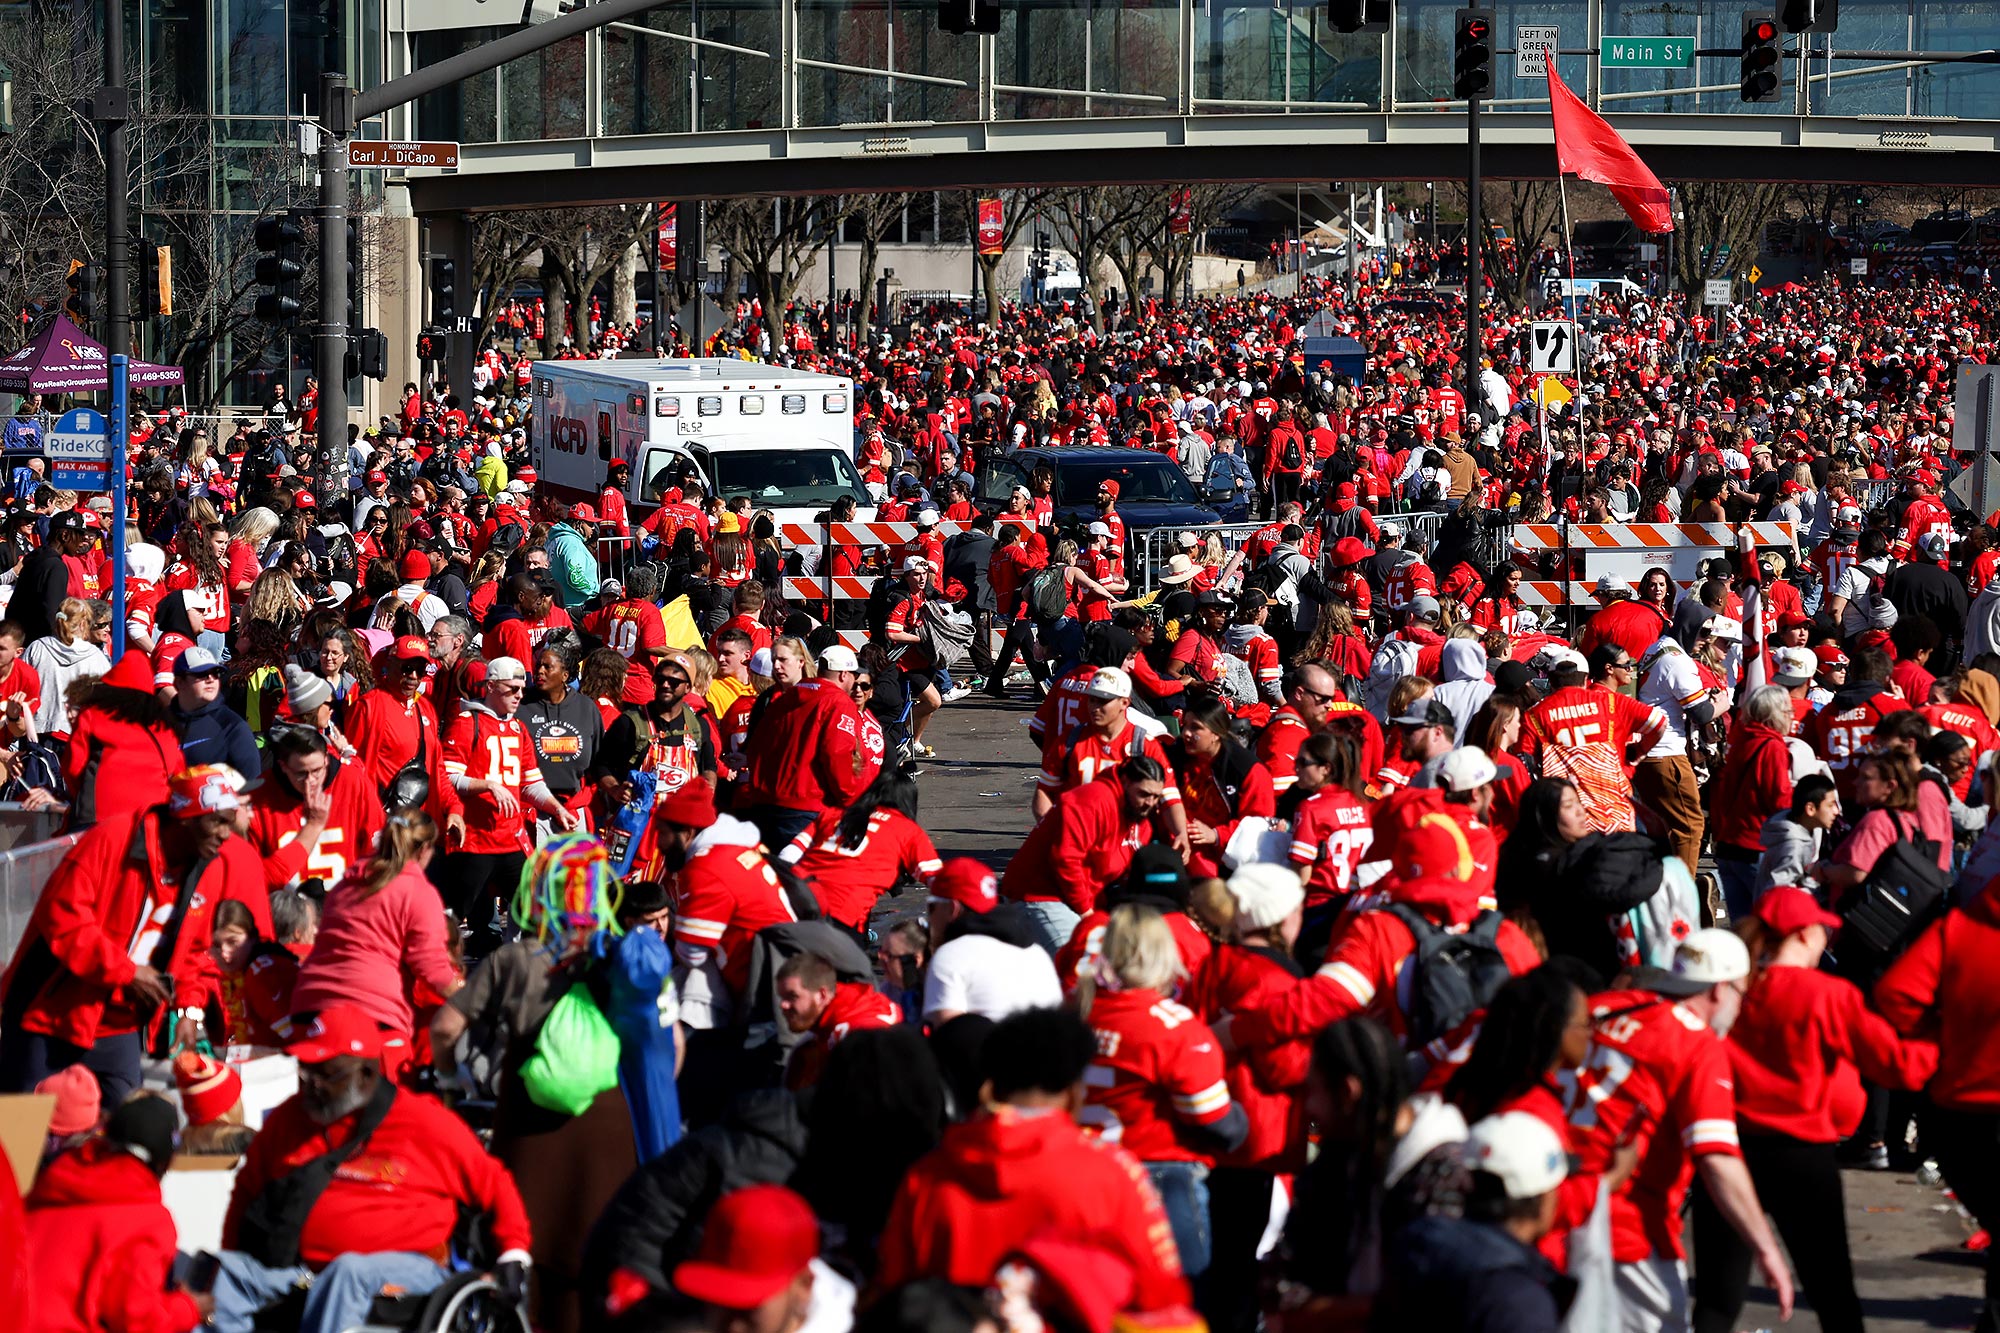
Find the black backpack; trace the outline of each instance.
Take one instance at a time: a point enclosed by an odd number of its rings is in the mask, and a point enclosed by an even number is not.
[[[1288,434],[1282,450],[1280,460],[1281,466],[1288,470],[1297,469],[1303,467],[1303,458],[1296,435]]]
[[[1034,572],[1023,591],[1029,615],[1039,621],[1053,621],[1061,618],[1068,606],[1068,595],[1062,566],[1051,566]]]
[[[1386,908],[1412,932],[1417,946],[1406,1014],[1409,1047],[1414,1050],[1451,1033],[1484,1008],[1512,974],[1496,940],[1503,919],[1497,911],[1483,910],[1463,933],[1448,933],[1406,904],[1392,903]]]
[[[1834,951],[1840,974],[1859,985],[1871,985],[1943,911],[1954,879],[1938,865],[1938,844],[1905,825],[1900,815],[1892,814],[1898,838],[1880,853],[1866,880],[1851,893],[1842,910],[1844,921]]]

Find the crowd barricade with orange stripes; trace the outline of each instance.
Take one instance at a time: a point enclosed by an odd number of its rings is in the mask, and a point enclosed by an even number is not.
[[[1512,550],[1525,554],[1568,551],[1582,559],[1582,570],[1573,580],[1537,579],[1523,581],[1519,593],[1525,605],[1536,607],[1595,606],[1594,582],[1601,575],[1619,576],[1634,584],[1645,571],[1662,568],[1682,591],[1691,586],[1702,562],[1720,556],[1733,556],[1738,549],[1738,532],[1748,529],[1755,546],[1795,548],[1795,526],[1787,522],[1755,522],[1747,524],[1710,523],[1566,524],[1534,523],[1514,525],[1508,534]]]

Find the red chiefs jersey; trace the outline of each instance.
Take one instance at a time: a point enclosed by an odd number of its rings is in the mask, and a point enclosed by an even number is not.
[[[1358,621],[1365,621],[1372,613],[1372,589],[1363,575],[1356,569],[1350,568],[1335,577],[1332,587],[1333,593],[1347,602]]]
[[[303,800],[280,775],[269,774],[251,795],[251,820],[247,835],[262,859],[269,889],[295,887],[304,880],[319,878],[329,890],[374,852],[376,841],[385,821],[383,803],[360,763],[352,761],[341,764],[328,787],[330,809],[326,825],[311,847],[298,844],[304,821]]]
[[[842,846],[836,833],[845,811],[827,810],[784,851],[783,856],[812,881],[821,908],[828,917],[865,932],[869,915],[878,898],[894,889],[904,873],[928,880],[943,864],[926,832],[916,823],[896,810],[882,808],[870,815],[866,829],[856,846]]]
[[[228,588],[224,582],[203,584],[192,565],[177,562],[167,570],[164,587],[166,591],[181,591],[186,593],[186,606],[191,616],[198,616],[209,627],[219,628],[228,625],[230,601]]]
[[[1329,784],[1301,803],[1294,819],[1290,854],[1293,864],[1311,869],[1305,899],[1309,906],[1340,898],[1359,887],[1357,875],[1362,864],[1367,861],[1374,838],[1368,807],[1349,791]]]
[[[1981,755],[2000,746],[2000,735],[1987,720],[1983,710],[1963,700],[1925,706],[1920,710],[1935,729],[1952,731],[1965,737],[1972,747],[1974,762],[1960,778],[1954,789],[1960,801],[1965,801]]]
[[[1942,535],[1948,543],[1956,540],[1949,510],[1936,498],[1925,496],[1914,500],[1904,512],[1901,529],[1891,554],[1898,559],[1909,559],[1914,552],[1915,543],[1925,536],[1934,533]]]
[[[627,676],[621,698],[624,702],[642,705],[652,702],[656,694],[652,673],[655,651],[665,647],[664,623],[659,609],[647,601],[628,599],[601,608],[585,617],[584,629],[628,660]]]
[[[1181,798],[1172,766],[1159,739],[1142,734],[1128,718],[1123,729],[1111,738],[1089,727],[1080,728],[1063,741],[1053,741],[1044,750],[1044,763],[1037,782],[1049,795],[1091,782],[1132,757],[1143,755],[1160,764],[1167,777],[1162,799],[1164,804],[1180,804]],[[1060,767],[1050,767],[1053,760]]]
[[[1857,542],[1843,542],[1836,538],[1830,537],[1818,544],[1809,557],[1809,561],[1820,573],[1829,598],[1838,587],[1842,577],[1859,559]]]
[[[1244,1107],[1250,1131],[1242,1146],[1217,1160],[1222,1164],[1285,1172],[1300,1169],[1305,1163],[1306,1128],[1302,1098],[1311,1058],[1311,1040],[1300,1039],[1253,1051],[1239,1051],[1227,1060],[1227,1083],[1233,1100]],[[1219,944],[1190,978],[1184,1000],[1204,1021],[1212,1023],[1226,1013],[1256,1009],[1296,985],[1300,977],[1296,963],[1282,951],[1236,944]]]
[[[1571,1142],[1582,1173],[1606,1173],[1619,1144],[1630,1137],[1639,1146],[1640,1166],[1612,1200],[1613,1255],[1620,1262],[1637,1262],[1655,1254],[1681,1259],[1680,1214],[1697,1155],[1740,1156],[1731,1064],[1726,1047],[1692,1011],[1648,991],[1627,990],[1600,994],[1592,999],[1593,1036],[1589,1054],[1580,1068],[1558,1073],[1567,1100]]]
[[[1274,792],[1282,796],[1296,781],[1296,758],[1299,749],[1312,733],[1312,727],[1288,704],[1277,709],[1258,736],[1256,746],[1257,758],[1271,772]]]
[[[1066,995],[1073,992],[1080,979],[1092,970],[1102,951],[1102,938],[1109,921],[1109,910],[1093,908],[1081,916],[1068,941],[1056,953],[1054,961],[1059,981]],[[1214,946],[1208,935],[1184,912],[1169,911],[1162,914],[1173,934],[1185,970],[1191,977],[1202,967]]]
[[[676,950],[690,964],[702,961],[695,951],[713,950],[720,961],[722,977],[732,992],[740,998],[748,981],[751,939],[764,927],[795,919],[777,876],[759,847],[716,843],[696,851],[679,873],[673,927]]]
[[[1087,1101],[1077,1120],[1105,1140],[1115,1142],[1143,1162],[1213,1160],[1182,1142],[1178,1124],[1210,1126],[1227,1116],[1232,1105],[1221,1048],[1212,1031],[1190,1009],[1149,989],[1098,992],[1086,1017],[1095,1037],[1097,1054],[1085,1074]]]
[[[1604,832],[1631,830],[1634,826],[1632,791],[1625,758],[1627,746],[1637,745],[1641,754],[1655,743],[1668,725],[1661,710],[1600,686],[1586,685],[1561,688],[1530,709],[1524,720],[1521,741],[1523,754],[1541,753],[1543,776],[1562,776],[1574,784],[1594,829]]]
[[[1065,738],[1089,721],[1089,701],[1086,691],[1098,668],[1085,664],[1073,668],[1051,685],[1029,724],[1029,732],[1037,747],[1046,747],[1051,738]]]
[[[532,738],[518,716],[500,718],[483,705],[470,702],[445,732],[444,766],[447,777],[498,781],[516,796],[516,807],[512,814],[502,814],[495,793],[483,790],[463,793],[466,832],[463,850],[473,853],[498,854],[531,849],[525,831],[529,810],[523,792],[543,781],[536,759]]]
[[[1848,707],[1836,708],[1836,702],[1829,702],[1814,717],[1808,728],[1808,737],[1814,749],[1830,768],[1845,805],[1855,800],[1853,785],[1858,776],[1859,762],[1870,750],[1876,725],[1886,714],[1909,708],[1907,702],[1884,689]]]
[[[1388,574],[1384,581],[1384,599],[1389,608],[1394,611],[1402,611],[1418,595],[1436,596],[1436,581],[1434,572],[1420,560],[1413,560],[1398,566]]]

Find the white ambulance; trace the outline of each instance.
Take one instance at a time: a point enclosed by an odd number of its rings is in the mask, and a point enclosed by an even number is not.
[[[779,522],[808,522],[841,495],[854,495],[863,521],[873,517],[873,504],[853,459],[853,384],[846,378],[734,359],[537,361],[532,365],[529,443],[541,490],[568,500],[596,501],[612,461],[624,460],[631,468],[626,500],[643,514],[658,505],[661,493],[694,471],[709,491],[727,499],[747,495],[756,509],[771,509]]]

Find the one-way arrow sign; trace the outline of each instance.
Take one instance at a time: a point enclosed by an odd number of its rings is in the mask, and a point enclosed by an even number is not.
[[[1570,321],[1537,321],[1532,325],[1530,355],[1531,371],[1544,374],[1574,374],[1576,361],[1576,336],[1574,326]]]

